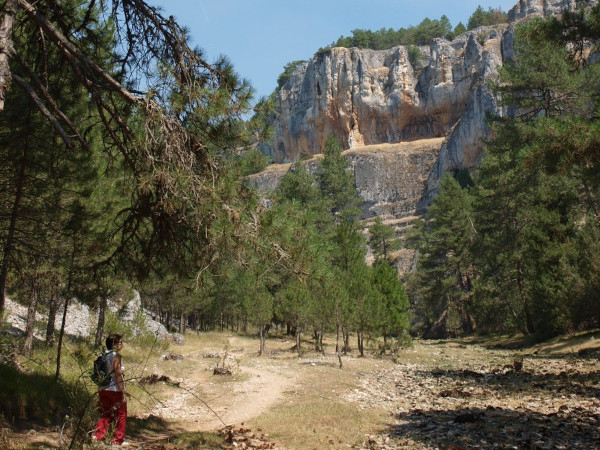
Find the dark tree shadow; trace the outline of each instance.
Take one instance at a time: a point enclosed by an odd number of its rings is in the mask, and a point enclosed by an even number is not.
[[[441,377],[448,378],[456,382],[472,384],[489,388],[508,395],[520,392],[526,392],[531,395],[545,391],[556,395],[569,397],[571,395],[600,399],[600,370],[594,370],[586,373],[582,373],[576,370],[566,370],[557,374],[551,373],[534,373],[526,370],[519,372],[509,369],[505,367],[485,373],[471,370],[444,370],[422,371],[416,373],[426,377]]]
[[[445,378],[447,389],[434,392],[432,396],[456,398],[457,409],[417,409],[396,415],[397,424],[388,426],[386,433],[397,439],[403,438],[417,441],[429,446],[458,449],[467,448],[580,448],[591,449],[600,448],[600,369],[584,373],[569,368],[559,373],[537,373],[513,370],[508,365],[485,373],[471,370],[435,370],[417,372],[424,378]],[[507,406],[503,407],[488,406],[484,407],[465,405],[471,397],[480,404],[485,404],[485,399],[471,392],[467,387],[481,387],[491,395],[490,399],[507,398]],[[542,399],[556,399],[556,410],[547,414],[531,409],[536,397]],[[511,408],[508,404],[518,404],[519,395],[525,395],[530,399],[522,406]]]
[[[585,410],[576,408],[572,410],[568,409],[553,414],[543,414],[525,409],[518,410],[489,407],[485,409],[475,408],[467,408],[452,410],[416,410],[396,415],[399,425],[390,425],[386,432],[394,438],[409,438],[429,446],[458,449],[463,448],[525,448],[529,449],[556,448],[582,448],[591,449],[600,447],[600,419],[597,415]]]

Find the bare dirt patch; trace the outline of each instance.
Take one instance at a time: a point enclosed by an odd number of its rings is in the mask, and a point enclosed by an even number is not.
[[[281,362],[275,364],[276,358],[268,355],[261,358],[257,356],[253,340],[231,336],[220,351],[209,351],[207,355],[219,357],[205,357],[207,352],[194,350],[188,353],[183,353],[183,360],[192,361],[192,366],[184,370],[186,374],[177,374],[177,367],[163,368],[164,372],[173,372],[179,386],[173,386],[162,395],[168,397],[158,403],[148,413],[161,418],[178,421],[181,427],[190,431],[208,431],[220,427],[242,423],[265,412],[280,399],[286,388],[294,383],[296,374]],[[223,366],[230,370],[231,375],[214,375],[213,369],[218,366]]]

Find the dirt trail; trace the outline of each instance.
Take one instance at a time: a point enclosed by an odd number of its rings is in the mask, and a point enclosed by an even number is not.
[[[196,351],[182,356],[196,362],[195,366],[181,383],[181,388],[172,397],[156,406],[149,414],[165,419],[173,419],[179,421],[181,427],[188,431],[210,431],[227,425],[240,424],[262,414],[282,399],[284,391],[296,382],[296,374],[279,364],[275,365],[269,358],[257,358],[255,349],[245,348],[248,342],[235,337],[230,337],[228,346],[233,349],[224,362],[225,366],[232,369],[233,376],[212,376],[212,369],[218,361],[205,359]]]

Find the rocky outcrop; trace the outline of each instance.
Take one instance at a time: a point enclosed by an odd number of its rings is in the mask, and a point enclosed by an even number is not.
[[[443,137],[396,144],[384,144],[376,146],[369,146],[344,152],[345,156],[354,170],[355,183],[359,194],[363,201],[365,218],[377,215],[385,219],[406,217],[421,213],[419,205],[426,187],[427,178],[435,163]]]
[[[513,8],[508,13],[508,20],[510,24],[525,18],[534,17],[543,17],[560,14],[565,10],[574,10],[587,4],[595,3],[594,1],[582,0],[519,0]]]
[[[413,213],[429,204],[437,191],[440,178],[445,173],[463,169],[474,170],[483,158],[483,141],[490,136],[486,121],[487,114],[504,115],[488,82],[496,78],[504,61],[513,58],[514,23],[533,16],[547,16],[595,3],[578,0],[520,0],[509,12],[509,24],[472,30],[451,41],[438,39],[428,46],[407,47],[401,46],[381,51],[357,49],[335,48],[323,52],[297,69],[278,93],[278,114],[273,124],[274,134],[273,141],[260,147],[278,163],[296,162],[302,154],[319,154],[328,135],[336,137],[347,150],[383,144],[395,144],[442,137],[435,161]],[[373,167],[359,169],[363,173],[370,173],[372,187],[362,192],[375,191],[385,175]],[[276,186],[278,177],[285,173],[278,169],[264,174],[261,183]],[[400,198],[405,195],[399,184],[396,190]],[[404,214],[401,208],[390,208],[396,214]],[[378,207],[370,206],[371,212],[378,211]]]
[[[271,144],[262,148],[277,162],[294,162],[303,153],[320,153],[327,136],[334,136],[349,149],[385,143],[395,143],[446,136],[464,115],[476,87],[495,74],[501,61],[501,36],[506,26],[496,28],[482,28],[463,35],[451,42],[439,39],[427,46],[409,48],[401,46],[381,51],[339,48],[327,50],[296,70],[279,92],[279,114],[274,124],[274,138]]]
[[[273,159],[282,163],[296,161],[302,153],[319,153],[328,136],[333,135],[351,151],[348,155],[353,164],[358,188],[365,203],[365,218],[375,214],[399,218],[422,211],[435,192],[440,174],[449,171],[475,167],[481,159],[481,141],[488,133],[485,121],[487,113],[501,114],[487,80],[495,77],[502,62],[502,38],[507,26],[495,28],[481,28],[465,34],[451,42],[440,39],[425,47],[418,47],[424,58],[416,62],[405,46],[383,51],[336,48],[326,52],[298,69],[279,93],[280,113],[275,125],[274,145],[268,149]],[[285,166],[275,165],[264,172],[253,177],[254,185],[273,189],[286,171]],[[426,142],[427,156],[399,156],[403,151],[394,154],[395,161],[390,160],[392,153],[384,144],[399,146],[405,151],[422,140]]]
[[[388,220],[409,217],[422,212],[421,207],[423,195],[427,188],[426,182],[436,162],[444,137],[396,144],[384,144],[348,150],[343,153],[353,170],[356,186],[363,203],[363,218],[368,218],[376,215]],[[267,193],[273,191],[281,178],[289,171],[293,164],[273,164],[265,171],[248,177],[249,182],[260,191]],[[315,171],[319,156],[302,163],[308,165],[309,171]]]
[[[133,291],[134,297],[121,307],[113,301],[109,299],[109,309],[118,316],[120,320],[129,324],[133,334],[150,333],[162,341],[169,339],[169,334],[166,328],[160,323],[152,319],[150,312],[142,307],[141,298],[138,291]],[[88,305],[81,303],[76,299],[72,299],[69,303],[65,325],[65,335],[77,338],[87,338],[94,333],[97,322],[97,315]],[[27,308],[6,297],[7,322],[11,325],[10,333],[18,334],[24,332],[26,327]],[[56,328],[60,328],[62,318],[64,311],[64,303],[57,312]],[[42,341],[45,337],[45,329],[36,327],[35,338]],[[36,312],[36,323],[45,324],[48,319],[44,314]]]

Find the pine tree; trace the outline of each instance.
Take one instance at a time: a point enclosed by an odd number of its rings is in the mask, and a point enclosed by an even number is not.
[[[360,200],[355,186],[353,172],[348,169],[348,162],[342,154],[342,147],[336,139],[330,136],[326,141],[324,151],[324,156],[317,174],[317,180],[322,195],[330,212],[336,217],[338,222],[354,220],[360,213],[359,205]]]
[[[387,341],[390,335],[400,339],[407,335],[410,319],[408,298],[403,286],[400,282],[396,268],[385,261],[380,261],[373,267],[373,291],[375,295],[377,308],[376,313],[376,327],[383,337],[384,341],[384,350],[387,346]]]
[[[409,284],[417,316],[417,320],[421,322],[424,338],[443,338],[451,334],[474,332],[476,325],[472,314],[471,307],[476,272],[471,254],[471,248],[476,235],[471,216],[471,198],[467,190],[460,187],[457,181],[448,174],[440,181],[440,190],[428,212],[426,220],[417,224],[418,234],[411,239],[418,253],[416,273],[412,274]]]
[[[370,235],[368,240],[369,246],[375,257],[376,261],[380,259],[387,260],[389,252],[398,249],[400,242],[395,240],[395,232],[394,227],[383,224],[383,222],[380,217],[376,217],[373,225],[369,229],[369,233]]]
[[[215,198],[224,199],[231,191],[221,184],[221,192],[214,197],[214,179],[220,179],[229,169],[220,156],[241,145],[248,135],[240,119],[247,109],[252,92],[248,84],[237,76],[225,57],[212,64],[205,61],[201,52],[188,47],[186,31],[144,2],[61,2],[60,7],[50,1],[31,2],[9,0],[4,4],[0,42],[0,110],[23,114],[18,99],[25,98],[72,153],[90,153],[95,144],[107,160],[116,159],[128,176],[127,205],[120,210],[117,217],[119,241],[107,262],[114,263],[120,260],[122,267],[132,267],[130,274],[140,278],[150,275],[153,269],[170,265],[175,271],[182,267],[181,260],[206,262],[216,243],[210,240]],[[86,112],[69,108],[70,93],[86,102]],[[135,91],[142,78],[147,92]],[[230,210],[224,214],[232,214],[234,201],[227,201]],[[122,55],[115,54],[114,48],[122,49]],[[188,254],[186,258],[174,257],[178,254]]]
[[[588,304],[593,275],[579,263],[583,259],[594,260],[581,245],[583,234],[587,234],[599,224],[596,206],[598,190],[595,157],[591,156],[590,149],[598,140],[596,113],[598,88],[600,84],[598,66],[582,59],[579,33],[588,19],[583,12],[566,14],[563,23],[559,19],[533,20],[519,27],[515,41],[517,59],[502,70],[500,91],[503,102],[514,108],[515,116],[496,121],[494,128],[496,137],[487,147],[486,156],[476,181],[475,222],[481,237],[477,251],[480,268],[480,280],[477,297],[478,309],[486,314],[484,321],[493,330],[511,326],[527,333],[549,336],[573,329],[580,319],[580,301]],[[591,310],[592,322],[598,320],[597,308]],[[591,12],[591,18],[600,11],[596,8]]]

